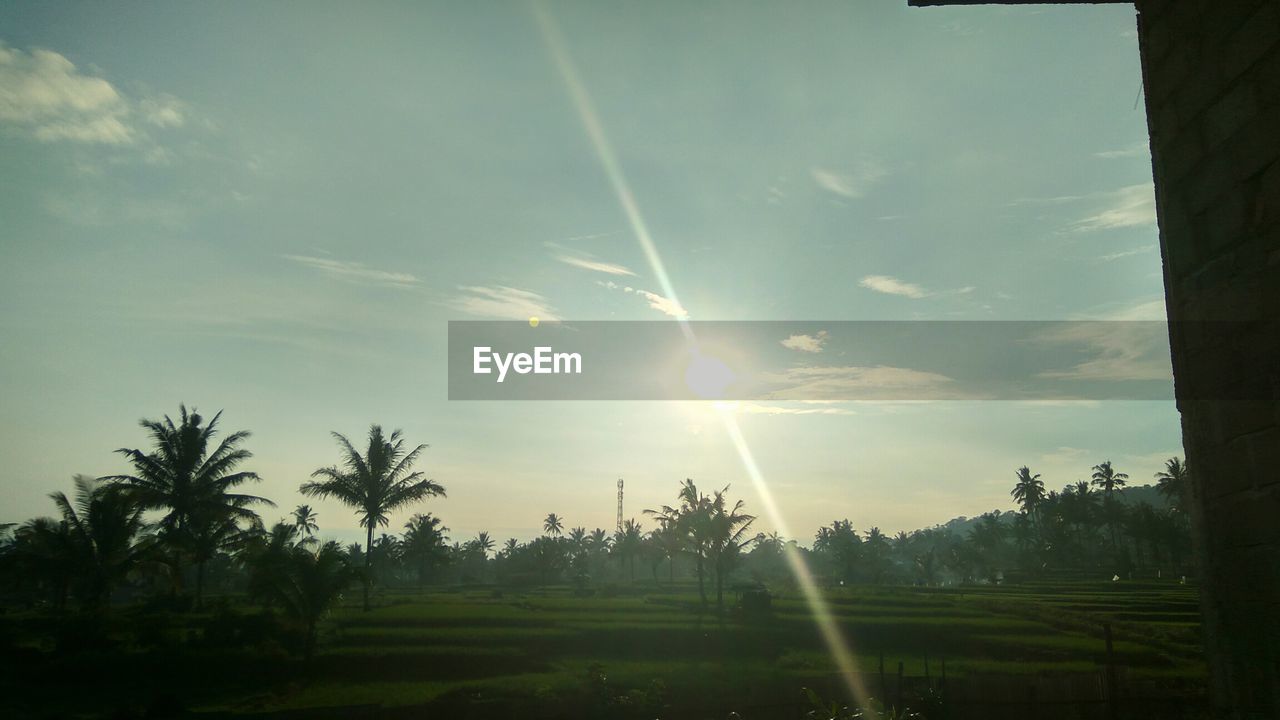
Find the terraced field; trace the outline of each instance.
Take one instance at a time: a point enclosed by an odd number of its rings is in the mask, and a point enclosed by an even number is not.
[[[211,644],[212,613],[164,616],[123,608],[113,614],[124,639],[109,649],[86,648],[69,654],[58,651],[55,618],[8,616],[13,657],[0,665],[0,706],[51,708],[54,717],[116,717],[117,708],[147,708],[161,686],[185,707],[213,716],[518,718],[580,717],[721,720],[734,711],[747,720],[797,717],[801,688],[813,688],[832,698],[844,694],[844,683],[816,626],[813,609],[797,594],[776,594],[770,614],[752,617],[703,611],[693,585],[659,588],[649,585],[608,597],[575,597],[569,588],[555,587],[522,593],[484,590],[382,594],[371,613],[353,604],[340,608],[324,626],[319,651],[308,663],[269,642]],[[896,688],[934,688],[945,675],[949,695],[969,683],[982,699],[1002,693],[1015,697],[1078,685],[1096,690],[1107,656],[1102,624],[1111,623],[1113,663],[1134,698],[1159,696],[1182,708],[1206,686],[1206,669],[1200,657],[1195,590],[1175,583],[1048,583],[939,589],[896,587],[835,588],[825,595],[834,622],[848,643],[864,689],[879,700],[890,699]],[[239,633],[250,632],[259,610],[227,597]],[[80,677],[83,693],[54,695],[42,684],[63,677]],[[973,717],[1053,717],[1042,710],[1010,707],[1019,714],[993,714],[986,709]]]
[[[798,687],[832,686],[836,669],[816,629],[811,608],[800,596],[775,597],[771,616],[755,619],[697,612],[696,595],[690,591],[601,598],[575,598],[562,588],[496,597],[488,592],[391,596],[370,614],[344,608],[334,619],[315,669],[327,681],[255,698],[238,709],[302,708],[330,704],[421,705],[463,695],[473,699],[515,698],[548,707],[574,702],[594,672],[606,677],[612,693],[645,692],[660,687],[664,704],[761,706],[794,701]],[[963,590],[896,588],[839,589],[828,592],[829,607],[853,652],[860,672],[874,679],[883,663],[893,675],[901,661],[905,675],[960,678],[974,673],[1008,675],[1094,673],[1107,662],[1102,623],[1113,625],[1113,659],[1131,679],[1202,685],[1206,671],[1198,652],[1198,617],[1194,590],[1174,584],[1114,583],[967,588]]]

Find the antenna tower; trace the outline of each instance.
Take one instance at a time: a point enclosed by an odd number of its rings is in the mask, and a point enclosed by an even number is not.
[[[621,532],[623,529],[623,492],[624,484],[623,479],[619,478],[617,482],[617,511],[616,528],[617,532]]]

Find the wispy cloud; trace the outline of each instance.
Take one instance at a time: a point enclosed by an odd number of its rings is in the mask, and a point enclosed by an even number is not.
[[[1071,203],[1087,199],[1090,196],[1084,195],[1062,195],[1062,196],[1017,198],[1007,205],[1011,207],[1025,205],[1058,205]]]
[[[1124,148],[1104,151],[1094,153],[1094,157],[1109,159],[1137,157],[1145,157],[1149,152],[1149,144],[1145,141],[1140,141]]]
[[[856,366],[820,366],[816,367],[794,367],[778,373],[762,373],[761,380],[774,387],[765,397],[777,400],[823,400],[890,399],[926,393],[932,396],[945,395],[953,380],[941,374],[899,367],[883,366],[864,367]]]
[[[351,282],[397,287],[410,287],[420,282],[418,278],[409,273],[385,271],[369,268],[361,263],[312,256],[294,255],[282,255],[285,259],[316,270],[335,278]]]
[[[780,341],[781,345],[789,349],[807,353],[821,353],[829,337],[827,331],[823,330],[812,335],[806,334],[794,334],[785,339]]]
[[[569,255],[559,255],[556,259],[566,264],[583,269],[614,275],[625,276],[636,276],[635,272],[624,266],[619,264],[595,260],[588,258]]]
[[[678,302],[657,293],[628,286],[620,285],[612,281],[597,281],[598,285],[607,289],[620,291],[640,297],[647,301],[649,307],[669,316],[679,319],[688,319],[689,313]]]
[[[916,284],[902,281],[892,276],[880,275],[870,275],[863,277],[859,284],[863,287],[881,293],[901,296],[916,299],[925,298],[929,293],[924,288]]]
[[[1053,327],[1035,338],[1040,342],[1051,345],[1060,345],[1089,351],[1092,357],[1066,370],[1040,372],[1037,376],[1050,379],[1122,381],[1135,381],[1172,379],[1168,348],[1168,333],[1164,324],[1156,322],[1096,322],[1092,323],[1070,323]]]
[[[1072,224],[1072,228],[1081,232],[1088,232],[1118,228],[1154,225],[1156,221],[1156,212],[1153,185],[1148,183],[1124,187],[1105,195],[1105,203],[1103,209]]]
[[[560,242],[552,241],[545,241],[543,245],[556,251],[555,260],[571,266],[591,271],[620,276],[636,276],[635,272],[623,265],[597,259],[593,254],[574,249]],[[610,232],[578,236],[566,239],[565,243],[570,242],[597,239],[610,236],[617,233]]]
[[[814,166],[810,170],[813,180],[820,188],[830,193],[849,199],[861,198],[888,175],[887,170],[877,162],[869,160],[862,160],[846,171]]]
[[[462,293],[449,302],[450,307],[461,312],[480,317],[508,320],[525,320],[532,317],[537,317],[542,320],[553,321],[560,319],[545,297],[535,292],[504,286],[465,286],[458,288]]]
[[[688,312],[675,300],[649,291],[636,289],[634,293],[648,301],[649,307],[669,316],[679,319],[687,319],[689,316]],[[632,292],[630,288],[626,291]]]
[[[852,415],[856,414],[853,410],[844,407],[832,406],[827,403],[801,403],[798,407],[793,405],[776,405],[747,402],[739,402],[735,403],[725,403],[726,407],[733,412],[742,414],[775,416],[832,415]]]
[[[1102,255],[1098,259],[1105,262],[1108,262],[1145,253],[1155,249],[1155,244],[1148,244],[1124,251]]]
[[[175,128],[182,127],[186,122],[188,112],[186,104],[171,95],[166,94],[144,99],[139,103],[139,111],[146,122],[158,128]]]

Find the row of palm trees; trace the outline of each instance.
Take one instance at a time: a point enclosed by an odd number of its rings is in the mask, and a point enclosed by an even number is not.
[[[352,554],[330,544],[320,545],[309,538],[318,528],[313,509],[300,505],[292,522],[266,529],[256,509],[275,505],[267,499],[240,491],[244,485],[261,480],[257,474],[240,468],[253,455],[241,445],[251,435],[246,431],[231,432],[215,444],[221,412],[207,422],[199,413],[182,405],[177,419],[140,421],[151,442],[149,449],[123,448],[117,451],[129,461],[132,473],[95,478],[77,477],[74,501],[59,492],[51,494],[61,517],[33,519],[19,526],[3,549],[3,562],[16,578],[32,581],[47,590],[54,605],[61,608],[72,595],[86,608],[104,607],[113,589],[139,573],[167,582],[171,595],[183,590],[186,571],[194,568],[194,602],[198,608],[203,603],[206,567],[213,558],[237,557],[258,580],[249,584],[266,598],[295,592],[303,579],[336,587],[364,577],[364,606],[368,609],[374,529],[388,524],[391,513],[427,498],[444,495],[444,487],[412,468],[426,445],[408,448],[399,430],[386,435],[378,424],[370,428],[366,450],[360,453],[344,435],[333,433],[343,455],[340,464],[317,469],[300,489],[304,495],[335,498],[355,509],[360,525],[367,530],[362,573],[348,572]]]
[[[466,542],[450,542],[447,527],[431,513],[413,515],[398,536],[382,532],[393,514],[446,491],[414,467],[426,445],[409,446],[399,431],[385,434],[380,426],[371,426],[363,451],[335,432],[341,462],[317,469],[300,489],[305,496],[335,498],[353,508],[366,536],[364,545],[319,544],[313,537],[320,528],[313,508],[298,505],[290,520],[267,529],[257,512],[274,504],[241,489],[260,477],[241,468],[252,456],[242,445],[250,433],[232,432],[216,442],[220,413],[206,423],[201,415],[182,406],[177,420],[141,421],[152,447],[117,451],[130,462],[132,473],[96,478],[77,477],[74,497],[53,493],[60,517],[34,519],[17,528],[12,541],[2,547],[4,565],[38,584],[59,608],[72,596],[85,608],[104,608],[115,589],[141,576],[177,595],[193,575],[195,605],[204,600],[207,566],[216,559],[220,568],[239,566],[243,588],[256,598],[285,605],[307,572],[312,587],[331,587],[329,603],[346,583],[362,580],[364,608],[368,608],[373,583],[437,583],[447,579],[505,583],[569,581],[581,588],[610,575],[635,579],[637,561],[647,564],[655,582],[664,563],[668,582],[674,583],[679,566],[696,579],[700,602],[709,605],[708,578],[713,585],[716,608],[723,609],[725,585],[734,572],[757,579],[783,580],[789,575],[781,553],[789,546],[822,576],[837,581],[934,583],[988,578],[1001,569],[1096,569],[1132,555],[1138,565],[1176,566],[1190,554],[1185,509],[1189,479],[1185,466],[1175,457],[1157,477],[1171,511],[1120,502],[1119,492],[1129,478],[1107,461],[1093,467],[1092,479],[1047,492],[1040,475],[1019,467],[1011,494],[1020,511],[983,515],[966,534],[944,526],[889,537],[874,527],[860,534],[847,519],[819,529],[810,549],[774,535],[749,534],[755,518],[728,495],[729,487],[706,494],[689,478],[680,485],[674,504],[644,511],[657,525],[646,532],[634,518],[616,532],[567,527],[564,518],[552,512],[543,520],[544,535],[526,544],[510,539],[499,548],[487,531]],[[315,617],[315,611],[299,611],[298,618]]]

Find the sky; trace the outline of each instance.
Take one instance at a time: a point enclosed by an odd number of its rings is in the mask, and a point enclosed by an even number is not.
[[[708,402],[451,402],[446,398],[448,320],[796,320],[967,320],[1164,319],[1163,292],[1133,7],[1129,5],[908,8],[904,0],[811,3],[800,13],[780,3],[732,2],[546,3],[542,17],[527,3],[3,3],[0,13],[0,522],[52,513],[48,492],[68,489],[73,474],[107,475],[128,469],[114,449],[145,444],[137,420],[177,414],[179,402],[222,416],[224,430],[247,429],[269,522],[303,501],[296,488],[314,469],[339,461],[331,430],[359,439],[376,422],[428,445],[419,466],[449,494],[393,516],[392,532],[413,512],[436,512],[462,541],[485,529],[498,538],[535,536],[549,511],[586,528],[614,526],[616,478],[626,479],[626,516],[672,501],[682,478],[730,491],[761,509],[734,445]],[[1009,506],[1015,468],[1026,463],[1053,489],[1086,477],[1105,458],[1142,484],[1182,447],[1173,402],[947,402],[915,403],[746,403],[731,409],[790,530],[807,543],[818,526],[846,516],[862,529],[906,530]],[[335,502],[312,500],[325,536],[358,538],[354,514]],[[817,334],[786,346],[804,356],[823,351]],[[616,190],[623,177],[631,212]]]

